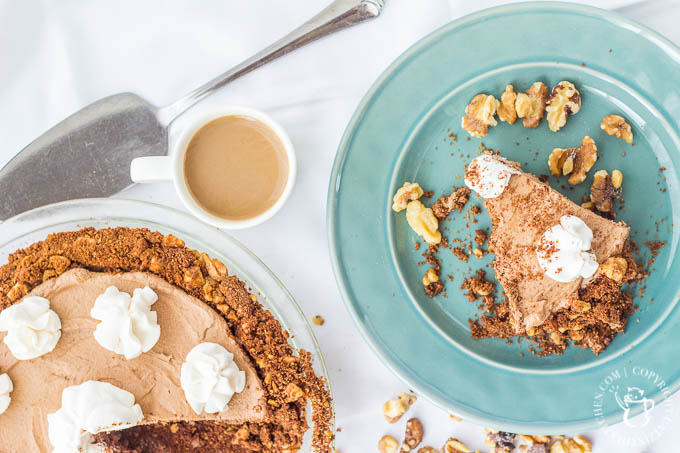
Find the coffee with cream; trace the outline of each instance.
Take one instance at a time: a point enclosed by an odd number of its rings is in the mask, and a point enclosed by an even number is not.
[[[229,115],[212,120],[196,132],[189,142],[184,159],[184,171],[187,188],[196,202],[208,212],[217,217],[228,220],[246,220],[262,214],[274,205],[281,196],[286,186],[289,172],[289,163],[285,146],[277,134],[269,126],[258,120],[248,116],[238,115]]]

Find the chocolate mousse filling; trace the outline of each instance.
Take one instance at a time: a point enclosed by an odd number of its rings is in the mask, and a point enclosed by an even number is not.
[[[576,204],[534,176],[520,171],[519,164],[498,158],[516,171],[509,179],[507,186],[499,196],[485,199],[484,204],[491,218],[492,230],[489,240],[489,251],[496,254],[493,264],[496,277],[501,284],[506,298],[502,303],[491,307],[491,312],[470,323],[473,337],[494,337],[507,338],[519,335],[529,336],[540,345],[539,354],[561,353],[571,340],[575,345],[589,348],[596,354],[602,352],[616,334],[624,331],[627,319],[632,312],[632,297],[621,289],[624,284],[640,277],[628,243],[629,227],[623,222],[614,222]],[[575,216],[582,220],[593,233],[591,251],[595,256],[600,269],[590,278],[579,277],[570,282],[560,282],[548,277],[538,262],[536,251],[539,240],[546,231],[559,223],[562,216]]]
[[[314,374],[308,351],[295,351],[288,342],[289,335],[269,311],[265,310],[237,277],[229,274],[222,264],[206,255],[186,248],[180,239],[144,229],[116,228],[97,230],[89,228],[75,232],[57,233],[9,256],[9,263],[0,268],[0,310],[20,301],[28,294],[47,297],[62,320],[62,337],[53,351],[37,359],[18,362],[0,342],[0,372],[8,372],[14,383],[11,406],[0,418],[0,451],[52,451],[47,434],[46,415],[59,409],[62,388],[89,379],[106,381],[132,392],[145,413],[142,424],[124,430],[97,434],[95,440],[114,452],[224,452],[295,451],[300,448],[307,426],[307,403],[311,402],[314,425],[313,444],[317,451],[330,453],[334,435],[331,431],[333,413],[330,396],[324,379]],[[113,284],[125,292],[148,285],[160,296],[153,308],[157,314],[162,336],[152,350],[130,361],[100,347],[91,335],[97,322],[88,315],[95,297]],[[179,387],[179,368],[188,351],[198,342],[209,341],[221,344],[234,354],[234,361],[246,374],[246,388],[231,399],[226,412],[210,415],[193,413]]]

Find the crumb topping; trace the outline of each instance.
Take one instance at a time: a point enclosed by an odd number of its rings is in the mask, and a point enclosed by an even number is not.
[[[469,188],[465,187],[454,188],[453,193],[443,196],[438,200],[435,203],[432,207],[434,214],[440,222],[444,220],[454,210],[460,213],[468,201],[471,192]]]

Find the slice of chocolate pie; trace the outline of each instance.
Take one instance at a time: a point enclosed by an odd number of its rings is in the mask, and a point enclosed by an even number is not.
[[[158,452],[222,452],[297,451],[308,428],[306,418],[307,402],[311,400],[314,420],[314,443],[317,451],[330,452],[332,411],[326,383],[313,373],[308,352],[293,350],[281,325],[222,263],[184,247],[182,240],[141,229],[116,228],[53,234],[46,240],[16,252],[0,270],[0,332],[0,375],[6,374],[12,383],[9,406],[0,416],[0,452],[50,452],[59,447],[59,451]]]
[[[552,352],[563,347],[564,340],[571,339],[599,353],[617,332],[623,331],[626,319],[631,307],[631,297],[620,291],[622,283],[636,275],[635,264],[627,252],[629,228],[624,222],[614,222],[576,204],[533,176],[522,171],[517,163],[509,161],[487,152],[476,158],[469,164],[465,178],[466,184],[484,198],[484,203],[492,220],[492,232],[489,239],[489,248],[496,256],[492,266],[507,298],[507,310],[502,314],[512,328],[504,336],[528,334],[532,336],[544,334],[554,343]],[[485,336],[500,319],[487,316],[473,327],[473,335]]]

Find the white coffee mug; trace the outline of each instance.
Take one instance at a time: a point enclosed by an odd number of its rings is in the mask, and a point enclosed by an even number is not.
[[[132,161],[130,170],[132,182],[141,183],[155,183],[172,181],[179,197],[184,205],[190,212],[201,220],[218,228],[231,229],[240,229],[254,226],[260,224],[269,219],[280,210],[289,197],[296,179],[296,159],[293,146],[288,136],[281,126],[265,113],[246,107],[236,106],[213,110],[198,117],[191,126],[184,131],[175,145],[172,153],[168,156],[150,156],[137,158]],[[243,116],[250,117],[261,122],[271,128],[281,141],[285,149],[288,161],[288,178],[282,194],[276,202],[264,212],[252,218],[240,220],[230,220],[218,217],[207,211],[196,202],[191,194],[187,185],[184,173],[184,159],[189,143],[198,130],[211,121],[224,116]]]

